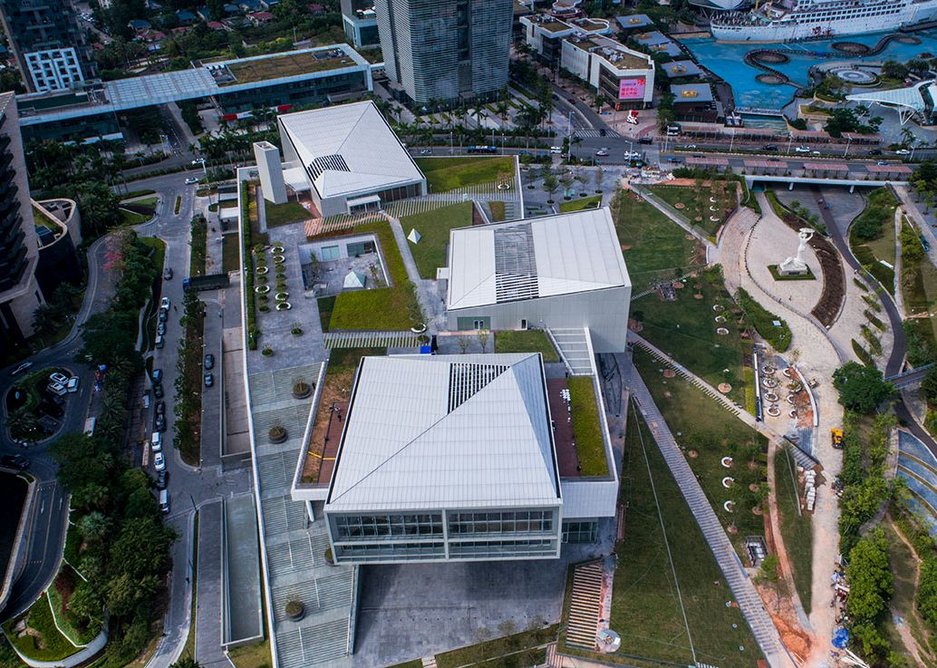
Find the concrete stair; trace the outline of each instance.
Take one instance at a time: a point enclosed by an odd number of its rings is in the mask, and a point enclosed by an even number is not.
[[[550,336],[558,350],[571,375],[593,375],[593,366],[587,339],[588,333],[587,329],[571,328],[558,328],[547,330]]]

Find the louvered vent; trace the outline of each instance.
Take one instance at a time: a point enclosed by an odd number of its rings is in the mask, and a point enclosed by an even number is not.
[[[449,394],[448,412],[451,412],[474,395],[510,367],[503,365],[465,363],[453,363],[450,367]]]

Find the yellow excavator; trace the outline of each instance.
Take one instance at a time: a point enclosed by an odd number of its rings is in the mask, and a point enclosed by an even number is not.
[[[843,449],[843,430],[840,428],[831,428],[831,436],[832,446],[837,449]]]

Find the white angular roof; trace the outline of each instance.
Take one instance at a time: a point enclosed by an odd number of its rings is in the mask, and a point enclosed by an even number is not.
[[[372,101],[365,101],[288,114],[280,115],[278,121],[294,147],[308,173],[312,176],[314,186],[322,197],[349,195],[389,188],[421,180],[425,178]]]
[[[364,357],[359,368],[326,505],[328,511],[346,512],[561,505],[559,486],[541,359],[538,354],[480,354],[476,355]]]
[[[605,207],[550,216],[490,225],[453,229],[450,234],[448,298],[447,307],[451,310],[543,297],[578,293],[631,285],[627,270],[609,210]]]

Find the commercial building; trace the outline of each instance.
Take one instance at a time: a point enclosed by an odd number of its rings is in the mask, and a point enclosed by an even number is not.
[[[646,54],[630,49],[610,38],[578,34],[565,38],[562,42],[562,67],[587,83],[600,95],[604,96],[616,109],[643,108],[651,104],[653,100],[655,69],[654,60]]]
[[[61,198],[52,200],[32,201],[35,225],[39,248],[39,253],[36,274],[41,293],[48,299],[52,298],[57,288],[63,281],[76,284],[82,280],[83,274],[77,251],[81,243],[81,219],[77,204],[74,200]]]
[[[375,8],[386,71],[393,93],[418,105],[437,104],[453,104],[463,101],[492,98],[508,84],[508,69],[513,13],[513,0],[376,0]]]
[[[0,0],[0,18],[28,89],[33,92],[44,92],[66,90],[81,83],[93,73],[88,42],[78,23],[74,7],[66,0]]]
[[[502,330],[588,328],[594,352],[620,352],[625,351],[631,284],[609,209],[602,208],[490,225],[453,229],[450,233],[448,268],[442,275],[447,279],[447,317],[450,330]]]
[[[380,40],[378,30],[376,13],[374,7],[374,0],[341,0],[341,8],[345,33],[347,38],[354,46],[360,48],[380,45]]]
[[[288,108],[293,105],[336,103],[372,91],[371,65],[346,43],[238,59],[201,63],[189,69],[105,82],[78,91],[22,95],[17,98],[24,138],[91,141],[123,139],[118,118],[121,112],[156,105],[189,100],[210,99],[233,117],[260,108]]]
[[[693,84],[670,85],[670,92],[674,96],[673,107],[676,118],[683,121],[713,122],[723,117],[721,106],[714,97],[712,87],[707,83],[691,83]]]
[[[284,157],[284,180],[287,187],[295,192],[308,191],[321,217],[381,209],[382,203],[426,194],[426,179],[373,102],[367,101],[278,116],[278,125]],[[276,191],[277,185],[264,182],[265,170],[260,171],[264,193]]]
[[[36,272],[39,257],[39,246],[30,198],[22,142],[17,121],[17,106],[13,93],[0,94],[0,287],[0,347],[13,346],[32,333],[34,311],[46,301],[37,281]]]

